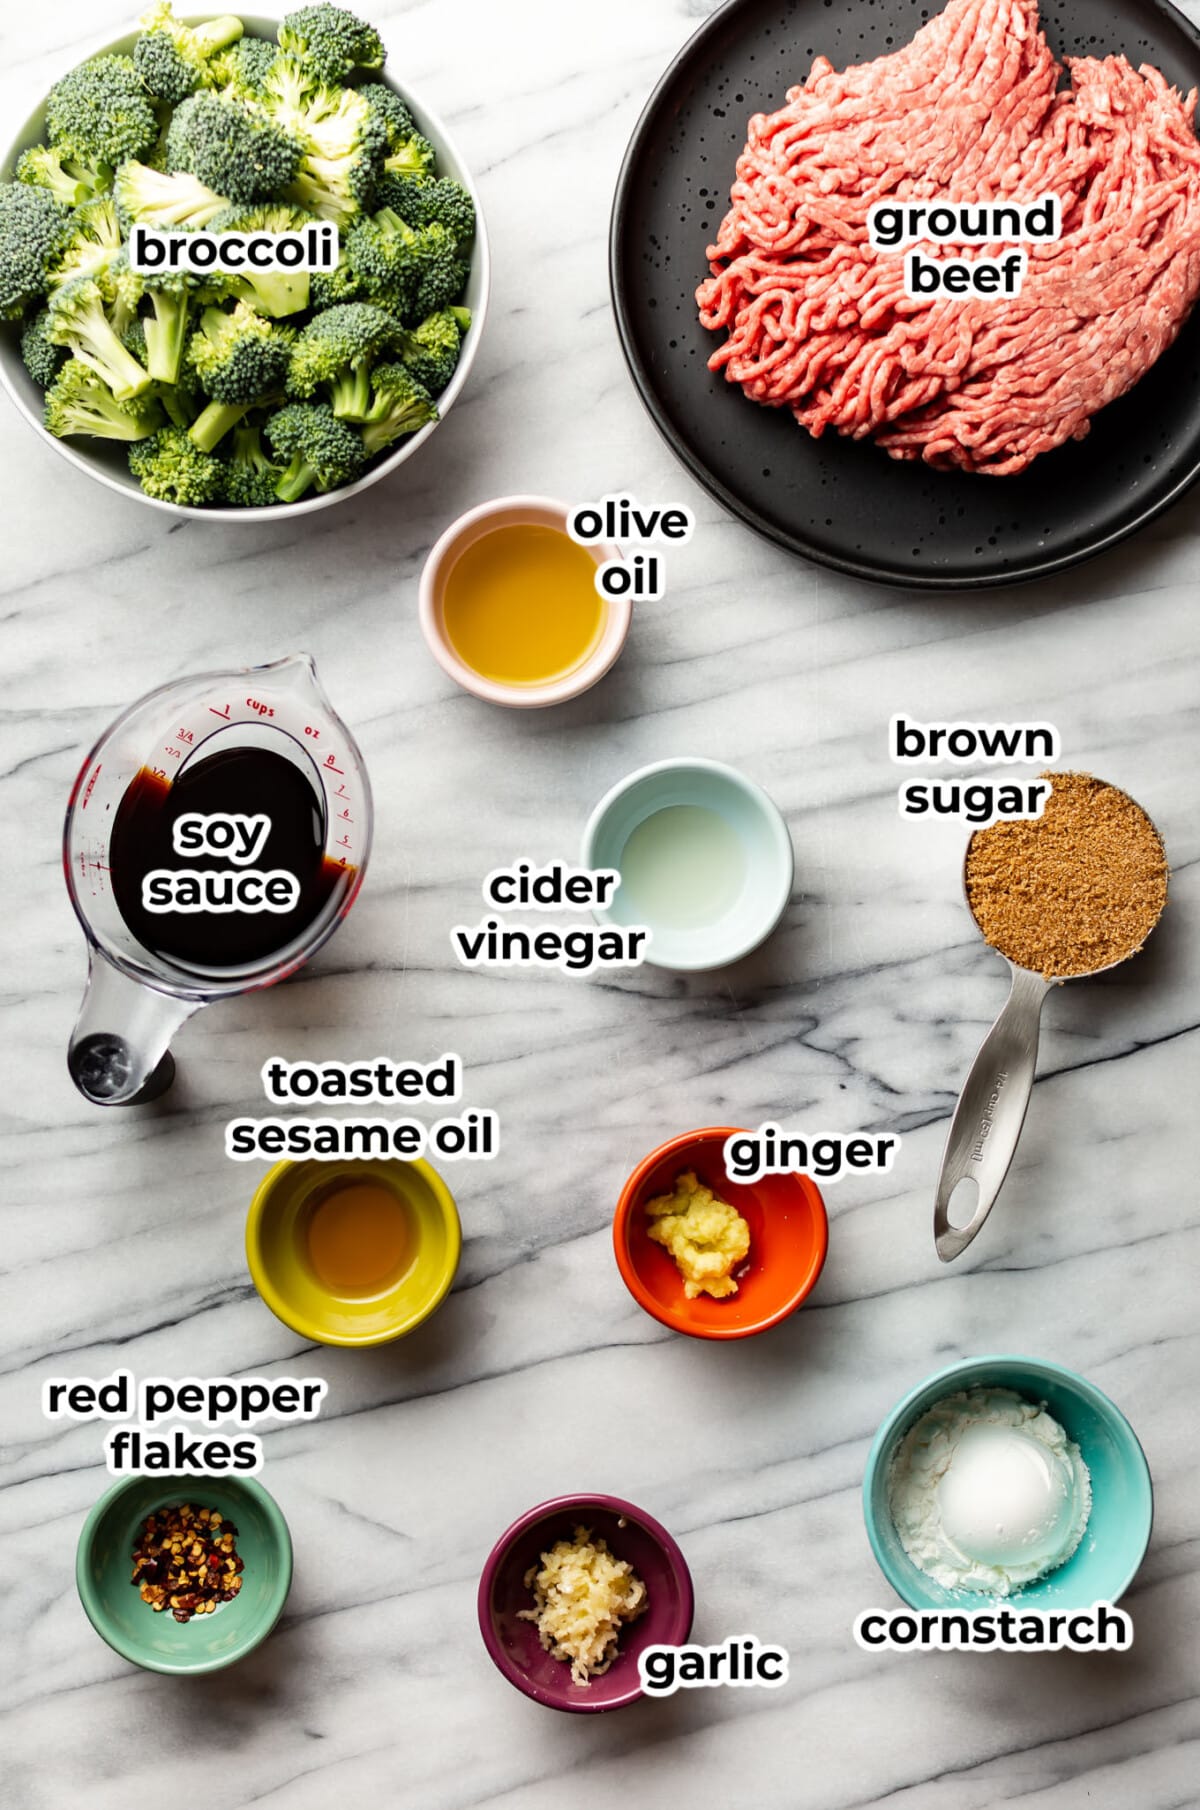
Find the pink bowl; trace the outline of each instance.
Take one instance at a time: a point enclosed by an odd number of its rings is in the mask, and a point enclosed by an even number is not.
[[[491,1551],[480,1579],[477,1613],[484,1642],[494,1663],[511,1684],[535,1701],[560,1711],[601,1712],[629,1705],[642,1696],[637,1655],[653,1644],[684,1644],[691,1635],[695,1595],[688,1566],[677,1543],[657,1521],[627,1501],[608,1495],[565,1495],[532,1508],[509,1527]],[[571,1535],[578,1524],[590,1528],[594,1536],[604,1539],[615,1556],[629,1561],[648,1589],[646,1613],[623,1629],[617,1655],[608,1671],[583,1687],[572,1682],[569,1665],[544,1651],[533,1623],[519,1619],[519,1611],[533,1606],[533,1595],[523,1580],[554,1541]]]

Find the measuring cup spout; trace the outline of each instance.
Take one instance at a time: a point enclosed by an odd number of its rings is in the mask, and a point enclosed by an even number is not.
[[[88,1100],[97,1105],[127,1105],[145,1103],[165,1093],[174,1079],[175,1065],[168,1047],[172,1037],[200,1003],[162,993],[128,977],[94,947],[90,952],[89,974],[86,992],[68,1051],[68,1067],[75,1085]]]

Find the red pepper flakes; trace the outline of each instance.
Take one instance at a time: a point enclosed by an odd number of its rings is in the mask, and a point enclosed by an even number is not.
[[[244,1564],[236,1549],[237,1528],[216,1510],[183,1503],[153,1511],[143,1524],[133,1551],[132,1583],[140,1587],[141,1598],[157,1613],[170,1609],[175,1621],[185,1623],[197,1615],[211,1614],[220,1603],[229,1602],[241,1589]]]

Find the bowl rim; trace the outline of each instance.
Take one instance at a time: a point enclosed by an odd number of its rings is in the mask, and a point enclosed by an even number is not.
[[[114,1652],[139,1668],[170,1676],[195,1676],[222,1670],[248,1656],[270,1636],[279,1621],[293,1580],[294,1552],[288,1523],[273,1495],[253,1476],[228,1473],[216,1479],[223,1488],[246,1493],[260,1507],[279,1556],[279,1573],[269,1604],[269,1619],[248,1643],[236,1651],[176,1665],[145,1654],[125,1638],[102,1611],[102,1598],[95,1585],[91,1564],[92,1551],[98,1527],[113,1504],[136,1488],[159,1479],[149,1474],[140,1472],[116,1479],[101,1495],[86,1515],[76,1547],[75,1578],[78,1598],[91,1626]],[[202,1490],[206,1478],[163,1474],[164,1498],[176,1494],[179,1487]]]
[[[680,1595],[680,1612],[677,1619],[676,1639],[666,1644],[685,1644],[690,1637],[695,1611],[695,1591],[690,1569],[676,1540],[659,1520],[628,1500],[599,1491],[561,1494],[535,1505],[514,1520],[493,1545],[482,1570],[477,1593],[477,1616],[482,1638],[493,1663],[510,1684],[537,1703],[567,1713],[603,1714],[629,1705],[646,1695],[640,1683],[607,1702],[564,1699],[521,1674],[511,1661],[491,1622],[492,1598],[496,1580],[514,1542],[540,1521],[567,1517],[582,1509],[599,1509],[635,1521],[661,1550]]]
[[[451,1290],[461,1259],[462,1237],[461,1220],[452,1191],[435,1168],[426,1159],[392,1156],[369,1160],[373,1165],[418,1171],[432,1194],[447,1235],[447,1261],[437,1287],[425,1303],[398,1327],[383,1332],[360,1336],[334,1334],[301,1311],[275,1285],[265,1263],[262,1229],[275,1195],[290,1171],[308,1165],[326,1168],[331,1178],[338,1165],[313,1158],[284,1159],[273,1165],[259,1181],[248,1207],[245,1229],[245,1253],[251,1280],[264,1305],[288,1328],[326,1348],[367,1349],[391,1343],[411,1333],[440,1307]]]
[[[626,1287],[640,1307],[661,1324],[683,1335],[721,1343],[760,1335],[791,1317],[809,1296],[819,1280],[828,1254],[829,1232],[828,1212],[821,1191],[812,1178],[791,1170],[783,1178],[797,1183],[814,1215],[817,1230],[810,1267],[783,1306],[750,1325],[706,1328],[689,1322],[684,1314],[662,1304],[644,1284],[629,1252],[627,1232],[641,1190],[650,1171],[667,1157],[693,1148],[701,1141],[709,1142],[747,1133],[745,1127],[702,1127],[678,1135],[664,1142],[642,1159],[623,1184],[613,1215],[613,1245],[616,1264]]]
[[[795,849],[781,808],[759,782],[730,764],[702,755],[678,755],[643,764],[610,787],[590,812],[581,838],[581,860],[584,867],[594,868],[595,846],[606,817],[623,796],[637,785],[661,773],[696,771],[716,775],[732,783],[753,806],[768,829],[777,866],[778,885],[772,901],[770,918],[726,951],[662,960],[655,958],[653,937],[644,958],[646,964],[676,973],[707,972],[734,964],[762,946],[777,929],[790,901],[795,879]],[[594,908],[591,915],[599,925],[614,922],[607,909]]]
[[[110,491],[179,519],[256,525],[298,518],[360,495],[411,458],[444,421],[464,388],[478,352],[489,308],[492,279],[490,246],[482,204],[475,178],[439,113],[429,106],[418,91],[392,77],[386,66],[371,78],[391,87],[439,142],[439,152],[455,163],[475,206],[476,226],[470,262],[472,275],[478,270],[479,297],[457,366],[447,387],[438,398],[439,417],[399,444],[352,483],[290,503],[247,508],[186,506],[148,495],[135,483],[127,484],[89,459],[74,442],[51,436],[10,372],[8,360],[0,356],[0,386],[19,414],[38,436],[71,465]],[[45,109],[49,87],[0,154],[0,173],[11,173],[20,154],[43,128],[34,124]],[[60,71],[60,76],[86,58],[118,53],[138,34],[135,28],[92,48]],[[248,30],[279,27],[283,15],[245,13],[242,17]],[[180,15],[182,23],[193,24],[215,18],[215,13],[189,10]]]
[[[935,1390],[934,1401],[953,1391],[946,1386],[974,1371],[1012,1366],[1047,1376],[1087,1401],[1103,1418],[1116,1421],[1128,1436],[1134,1467],[1146,1497],[1145,1531],[1136,1558],[1121,1584],[1109,1599],[1115,1604],[1126,1594],[1145,1558],[1153,1531],[1154,1511],[1154,1481],[1142,1444],[1126,1415],[1099,1386],[1064,1364],[1019,1353],[986,1353],[977,1357],[959,1358],[932,1373],[908,1390],[881,1422],[872,1441],[865,1466],[861,1494],[864,1521],[871,1550],[886,1581],[909,1607],[922,1611],[927,1605],[912,1602],[905,1580],[897,1575],[880,1537],[872,1501],[875,1480],[917,1415],[916,1410]],[[980,1608],[994,1600],[980,1595]],[[1001,1381],[997,1386],[1014,1387]]]
[[[633,607],[631,597],[607,598],[604,625],[594,649],[579,665],[557,679],[521,686],[488,679],[457,656],[446,633],[440,608],[444,583],[467,536],[473,541],[484,537],[472,531],[502,515],[536,525],[550,525],[566,533],[571,506],[558,499],[534,494],[514,494],[485,501],[464,512],[449,524],[436,541],[424,563],[419,584],[418,615],[426,645],[437,663],[462,689],[487,702],[518,709],[546,708],[573,699],[594,686],[611,669],[623,650],[632,622]],[[604,561],[623,558],[616,543],[598,542],[584,546],[598,568]]]

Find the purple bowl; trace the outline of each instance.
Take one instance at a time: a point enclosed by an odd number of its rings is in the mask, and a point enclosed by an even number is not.
[[[684,1644],[690,1636],[694,1609],[694,1591],[688,1566],[676,1541],[656,1520],[628,1502],[609,1495],[563,1495],[532,1508],[509,1527],[491,1551],[480,1579],[477,1613],[485,1645],[496,1667],[518,1690],[545,1706],[569,1712],[603,1712],[628,1705],[643,1696],[638,1669],[638,1654],[651,1644]],[[523,1580],[545,1551],[559,1539],[571,1536],[578,1525],[589,1527],[595,1537],[603,1538],[615,1556],[629,1561],[648,1589],[648,1606],[643,1615],[623,1629],[616,1658],[606,1672],[584,1687],[572,1682],[569,1665],[543,1651],[534,1623],[517,1618],[520,1610],[533,1607],[533,1596]]]

